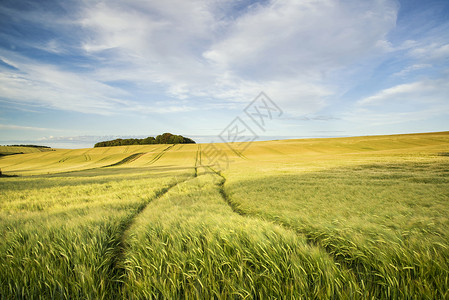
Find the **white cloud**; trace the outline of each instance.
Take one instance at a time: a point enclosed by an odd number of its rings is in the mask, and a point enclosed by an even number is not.
[[[206,58],[223,67],[253,78],[271,78],[281,76],[289,77],[294,76],[320,78],[321,74],[355,60],[373,51],[385,38],[388,31],[394,27],[396,18],[397,6],[387,1],[358,2],[352,1],[343,2],[322,0],[318,1],[295,1],[275,1],[264,7],[260,6],[255,10],[243,16],[230,26],[226,38],[215,43],[209,50],[203,53]]]
[[[359,100],[357,104],[361,106],[372,106],[388,104],[400,102],[407,103],[446,103],[449,92],[449,80],[445,79],[418,81],[411,83],[403,84],[382,90],[374,95]]]
[[[0,56],[0,61],[5,64],[11,69],[15,69],[18,70],[18,66],[17,65],[16,66],[14,62],[9,59],[4,57],[5,56]]]
[[[373,126],[387,126],[409,122],[416,122],[424,120],[427,120],[441,116],[445,116],[449,110],[449,105],[445,104],[440,105],[421,110],[415,110],[396,112],[389,112],[387,111],[379,112],[363,110],[358,110],[344,114],[344,120],[353,122],[355,124],[360,128],[366,129]],[[435,129],[438,130],[446,130],[446,128]],[[395,127],[390,127],[391,131]],[[361,134],[363,134],[362,130]]]
[[[111,58],[111,62],[96,72],[96,77],[104,80],[124,80],[139,82],[141,86],[157,83],[171,97],[182,99],[193,97],[215,99],[219,104],[223,101],[248,101],[263,90],[299,113],[312,112],[326,105],[325,97],[335,92],[324,81],[327,74],[364,56],[384,51],[382,44],[389,30],[394,27],[397,10],[396,3],[388,1],[377,1],[362,3],[355,1],[338,2],[327,0],[310,1],[274,1],[264,5],[252,5],[236,18],[226,18],[227,7],[214,1],[166,1],[146,3],[139,1],[127,1],[125,10],[121,2],[111,1],[106,5],[102,2],[85,7],[85,15],[79,22],[90,34],[83,44],[84,49],[93,55]],[[104,50],[113,50],[109,56]]]
[[[432,65],[430,64],[416,64],[408,66],[407,67],[400,71],[393,74],[393,76],[396,76],[403,77],[415,71],[432,67]]]
[[[59,40],[53,39],[46,42],[41,46],[34,44],[33,46],[36,48],[41,49],[39,50],[50,52],[56,54],[68,54],[68,50],[64,47],[65,46],[58,41]]]
[[[39,131],[60,131],[56,129],[43,128],[39,127],[24,126],[9,124],[0,124],[0,129],[12,130],[16,130]]]
[[[427,61],[447,61],[449,58],[449,44],[433,43],[432,43],[428,45],[421,45],[414,48],[409,52],[412,57]]]
[[[388,32],[394,27],[398,8],[395,1],[379,0],[369,2],[321,0],[293,1],[272,1],[265,4],[255,4],[236,13],[234,6],[211,0],[182,1],[149,1],[133,0],[125,1],[82,1],[82,7],[66,20],[57,22],[73,28],[78,44],[77,50],[97,61],[95,68],[80,73],[63,70],[58,67],[6,55],[22,72],[4,72],[0,78],[3,97],[61,109],[95,113],[111,113],[123,111],[148,111],[158,99],[142,100],[138,103],[130,101],[133,91],[108,86],[105,82],[123,81],[131,82],[141,90],[158,90],[159,94],[178,103],[160,102],[154,112],[186,111],[210,107],[235,107],[236,103],[249,101],[263,90],[292,114],[314,113],[327,105],[330,96],[340,94],[341,90],[328,82],[335,72],[362,59],[384,53],[389,43],[386,39]],[[51,39],[45,46],[49,52],[64,53],[65,47]],[[36,17],[34,22],[49,22]],[[193,99],[190,105],[183,100]]]
[[[37,106],[41,106],[56,109],[83,112],[83,113],[110,114],[116,112],[122,105],[129,105],[127,101],[120,99],[127,95],[123,90],[111,87],[102,83],[72,72],[63,71],[51,65],[38,63],[16,56],[17,60],[12,63],[21,71],[7,70],[0,73],[0,94],[3,99],[13,99],[17,102],[26,103]]]
[[[422,120],[430,120],[437,117],[448,115],[449,109],[449,102],[447,101],[449,93],[449,80],[446,78],[442,79],[416,81],[411,83],[397,85],[380,91],[371,96],[362,99],[358,101],[353,109],[344,114],[344,119],[356,123],[372,126],[376,126],[398,124],[408,122],[414,122]]]

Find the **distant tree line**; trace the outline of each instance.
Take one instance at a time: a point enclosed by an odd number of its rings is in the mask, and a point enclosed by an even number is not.
[[[9,147],[25,147],[40,148],[52,148],[48,146],[34,145],[30,144],[28,145],[20,144],[22,145],[6,145]]]
[[[189,138],[178,135],[174,135],[170,133],[164,133],[164,134],[156,136],[156,138],[152,137],[149,137],[141,139],[132,138],[128,139],[116,139],[109,141],[104,141],[96,143],[93,147],[107,147],[114,146],[133,145],[137,145],[160,144],[195,144],[195,141]]]

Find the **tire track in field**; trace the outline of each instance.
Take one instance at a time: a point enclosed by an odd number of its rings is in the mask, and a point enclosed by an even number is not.
[[[247,157],[243,155],[243,153],[232,147],[231,147],[233,152],[238,156],[243,159],[247,159]]]
[[[102,155],[103,153],[103,155],[110,151],[112,148],[113,147],[107,147],[107,149],[103,151]],[[91,148],[94,149],[96,148]]]
[[[199,176],[198,175],[198,166],[201,165],[201,147],[202,146],[198,145],[195,158],[194,176],[195,177]]]
[[[224,188],[224,185],[226,181],[226,178],[222,175],[220,171],[215,171],[212,167],[208,166],[205,167],[221,178],[219,185],[219,192],[223,199],[228,205],[232,210],[234,212],[242,216],[250,216],[244,211],[239,208],[236,204],[231,201],[229,196],[226,192]]]
[[[147,153],[136,153],[131,155],[130,155],[119,161],[115,163],[107,165],[88,168],[72,170],[59,172],[51,173],[51,175],[53,175],[60,174],[58,175],[73,173],[87,171],[96,170],[111,167],[125,164],[130,163],[136,160]],[[105,160],[110,159],[108,158],[112,157],[116,155],[110,155],[108,156],[103,158],[93,163],[98,163]],[[92,160],[90,156],[88,155],[84,155],[85,159],[85,161],[90,161]],[[43,174],[38,175],[42,177]],[[52,165],[55,164],[54,162]]]
[[[150,203],[162,197],[172,189],[180,184],[197,177],[198,157],[200,150],[199,146],[196,155],[195,163],[194,167],[195,171],[194,175],[188,177],[183,180],[174,182],[166,187],[155,192],[155,196],[140,205],[135,212],[125,219],[120,226],[120,229],[115,240],[111,240],[109,243],[112,248],[112,259],[110,262],[109,266],[113,271],[112,282],[118,287],[115,289],[119,296],[124,296],[121,294],[122,288],[126,278],[126,270],[124,262],[127,245],[126,244],[127,233],[135,221],[138,217]],[[160,158],[163,154],[175,145],[171,145],[163,150],[158,154],[159,156],[155,161]]]
[[[101,167],[103,168],[115,166],[126,164],[130,163],[136,160],[145,154],[147,153],[134,153],[136,154],[132,154],[117,162],[112,164]]]
[[[127,245],[126,244],[127,232],[133,224],[136,219],[150,203],[162,197],[173,188],[182,183],[191,179],[193,177],[188,177],[183,180],[174,182],[163,188],[155,192],[155,196],[146,201],[139,206],[134,213],[130,214],[119,226],[118,232],[109,240],[105,246],[109,250],[110,256],[107,266],[111,271],[111,278],[108,278],[115,287],[113,290],[120,296],[125,279],[126,275],[126,271],[124,262]]]
[[[91,156],[89,156],[85,153],[88,153],[90,150],[85,151],[77,155],[69,155],[70,153],[75,152],[78,150],[74,149],[64,154],[64,157],[59,160],[58,163],[63,163],[68,160],[79,157],[84,157],[85,161],[91,160],[87,158]],[[56,163],[51,163],[53,164],[49,164],[48,166],[53,165]]]
[[[149,165],[153,164],[154,163],[160,159],[165,153],[175,146],[175,144],[171,145],[164,149],[155,156],[148,164]]]
[[[221,178],[219,185],[219,192],[223,199],[229,206],[233,211],[241,216],[247,217],[256,218],[263,221],[268,221],[278,225],[289,231],[293,232],[299,236],[305,238],[306,242],[311,246],[316,247],[323,250],[334,262],[337,267],[342,271],[352,274],[357,282],[363,288],[367,282],[363,282],[362,275],[358,269],[358,266],[352,264],[346,260],[351,257],[342,257],[339,253],[335,253],[335,249],[331,247],[323,245],[318,238],[314,237],[311,233],[303,232],[295,228],[289,224],[280,220],[268,219],[258,216],[254,214],[248,213],[241,209],[236,203],[231,200],[229,195],[225,192],[224,186],[226,182],[226,178],[222,175],[221,171],[217,171],[209,166],[205,166],[209,169],[215,174]]]
[[[117,162],[107,165],[95,167],[76,170],[65,171],[61,172],[52,173],[52,175],[57,174],[62,174],[73,173],[83,171],[87,171],[94,170],[111,167],[130,163],[136,160],[142,156],[148,153],[149,152],[145,152],[143,153],[136,153],[132,154]],[[163,150],[155,156],[149,164],[152,164],[163,156],[163,154],[175,145],[171,145]],[[116,155],[113,155],[115,154],[104,157],[96,162],[98,163],[102,161],[106,160]],[[52,164],[60,163],[70,158],[65,158],[61,161]],[[109,147],[109,149],[113,147]]]
[[[36,159],[36,157],[32,157],[24,160],[19,160],[18,162],[14,162],[8,165],[4,165],[3,167],[10,167],[18,165],[23,164],[30,161],[35,161]],[[53,153],[53,151],[48,151],[48,153],[42,152],[36,152],[37,155],[38,153],[40,156],[37,158],[40,159],[49,155]],[[26,153],[23,155],[31,155],[35,154],[36,153]],[[40,154],[42,153],[45,153],[41,155]]]

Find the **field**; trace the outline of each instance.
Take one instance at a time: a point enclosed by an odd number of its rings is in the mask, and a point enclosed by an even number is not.
[[[19,176],[0,178],[0,299],[29,298],[95,299],[208,298],[311,299],[449,299],[449,132],[422,134],[325,139],[284,140],[253,143],[249,145],[223,144],[126,146],[103,148],[44,151],[22,151],[0,148],[0,152],[25,152],[0,157],[2,174]]]
[[[34,153],[50,151],[53,149],[46,148],[30,147],[26,147],[18,146],[20,147],[12,146],[0,146],[0,157],[8,155]]]

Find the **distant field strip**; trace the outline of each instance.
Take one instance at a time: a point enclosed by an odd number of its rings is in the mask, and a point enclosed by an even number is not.
[[[59,150],[37,153],[24,154],[8,156],[0,159],[0,168],[8,174],[31,175],[60,173],[99,168],[109,166],[119,166],[133,163],[138,159],[145,156],[144,154],[150,154],[162,147],[158,145],[150,145],[148,146],[135,146],[102,148],[67,150]],[[141,155],[137,154],[144,153]]]
[[[3,155],[13,155],[17,154],[34,153],[50,151],[53,151],[53,149],[48,148],[28,147],[24,147],[6,146],[0,146],[0,156]]]
[[[50,156],[54,153],[52,152],[37,153],[30,152],[32,153],[18,154],[19,156],[16,155],[3,158],[1,161],[2,168],[8,168],[19,165],[30,166],[26,164],[38,160]]]

